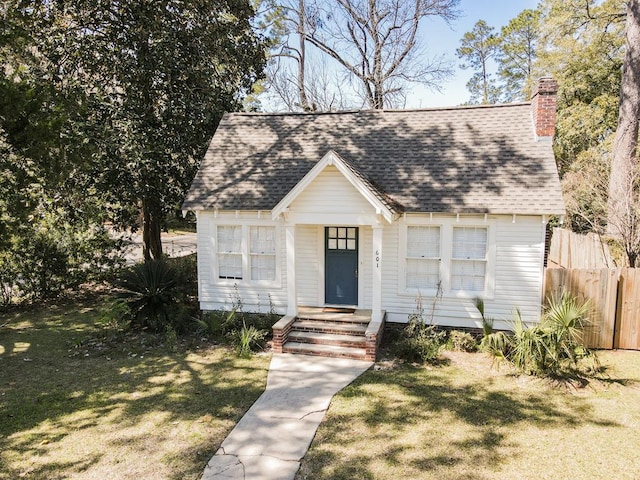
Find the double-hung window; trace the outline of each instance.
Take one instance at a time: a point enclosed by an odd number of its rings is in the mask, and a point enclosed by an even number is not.
[[[271,226],[250,226],[250,259],[251,281],[272,281],[276,279],[276,260],[275,237],[275,227]]]
[[[435,290],[438,288],[440,281],[440,262],[441,258],[440,247],[440,226],[407,226],[407,233],[406,276],[406,287],[412,289]]]
[[[487,256],[488,232],[486,227],[454,227],[453,230],[451,264],[451,291],[482,292],[485,290],[485,280],[487,272]]]
[[[217,225],[215,239],[216,243],[217,271],[214,278],[224,282],[228,280],[250,282],[272,282],[277,279],[276,240],[276,227],[268,225]]]
[[[218,276],[219,279],[227,279],[242,280],[243,276],[242,253],[242,226],[217,226],[217,233]]]
[[[400,292],[409,295],[414,295],[418,292],[425,295],[440,294],[457,297],[470,297],[481,296],[489,298],[493,296],[494,280],[493,272],[495,260],[495,244],[492,236],[491,223],[484,221],[485,225],[477,224],[475,219],[463,219],[439,218],[427,221],[424,217],[411,218],[414,223],[407,224],[399,235],[402,243],[399,249],[400,277]]]

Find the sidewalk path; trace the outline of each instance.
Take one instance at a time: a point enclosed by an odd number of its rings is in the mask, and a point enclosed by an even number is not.
[[[356,360],[287,354],[276,354],[272,357],[265,391],[234,428],[205,468],[202,480],[236,479],[241,480],[284,480],[293,479],[334,394],[341,390],[369,368],[373,363]]]

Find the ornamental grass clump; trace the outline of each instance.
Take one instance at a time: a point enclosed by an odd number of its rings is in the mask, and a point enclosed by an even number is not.
[[[469,352],[473,352],[477,350],[477,344],[476,340],[470,333],[457,330],[450,331],[448,344],[452,350],[458,351]]]
[[[243,322],[242,328],[239,330],[234,330],[230,335],[234,349],[237,355],[242,358],[250,358],[253,353],[264,348],[264,342],[267,332],[259,329],[252,325],[248,326]]]

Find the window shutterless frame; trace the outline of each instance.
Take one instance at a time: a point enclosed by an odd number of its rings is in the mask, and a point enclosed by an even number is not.
[[[475,217],[459,218],[443,215],[416,215],[399,220],[398,277],[398,294],[405,296],[434,296],[441,293],[444,297],[471,298],[478,296],[489,299],[494,297],[495,280],[496,220]],[[436,227],[440,229],[439,288],[430,288],[435,277],[433,265],[430,272],[431,280],[412,281],[409,277],[412,273],[408,264],[417,254],[408,243],[411,239],[410,227]],[[459,240],[457,248],[454,253],[454,232],[455,228],[468,229],[474,232],[475,237],[466,241]],[[427,248],[424,255],[419,255],[420,258],[436,260],[435,247],[430,254]],[[468,230],[460,230],[456,234],[458,238]],[[462,276],[468,277],[466,282],[459,281]]]
[[[214,284],[241,285],[261,285],[277,287],[281,284],[280,254],[279,250],[282,244],[280,227],[266,222],[249,224],[239,221],[230,220],[215,225],[212,234],[212,280]]]

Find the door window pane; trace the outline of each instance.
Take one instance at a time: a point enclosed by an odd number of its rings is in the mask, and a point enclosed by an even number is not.
[[[327,248],[330,250],[357,250],[357,227],[328,227],[326,231],[327,233]]]

